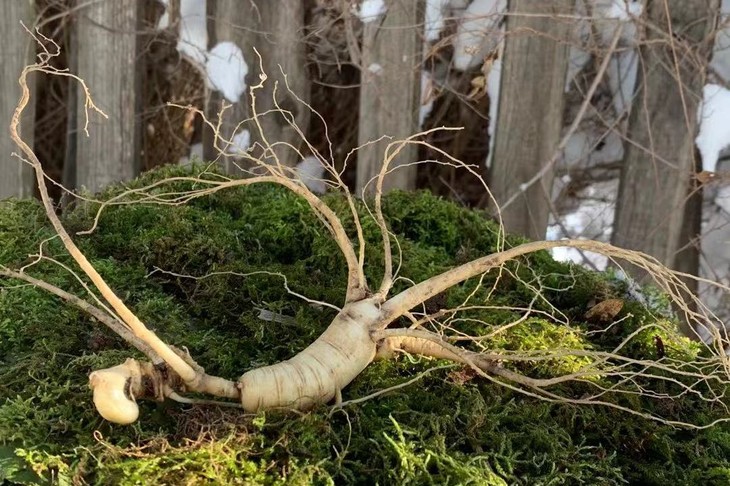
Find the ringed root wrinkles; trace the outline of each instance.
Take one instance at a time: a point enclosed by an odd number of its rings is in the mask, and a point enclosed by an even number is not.
[[[329,402],[370,364],[375,356],[376,346],[370,331],[371,327],[381,316],[380,308],[371,300],[364,300],[346,305],[320,337],[309,346],[289,360],[252,370],[241,376],[238,383],[241,390],[241,402],[245,411],[252,412],[275,408],[293,408],[301,410],[309,409],[318,404]]]

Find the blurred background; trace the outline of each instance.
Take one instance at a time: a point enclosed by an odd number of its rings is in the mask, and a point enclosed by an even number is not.
[[[352,190],[368,197],[388,142],[425,132],[393,159],[400,168],[389,177],[386,189],[424,189],[497,216],[497,207],[507,230],[536,239],[589,238],[647,252],[670,267],[714,281],[730,284],[730,150],[730,0],[552,0],[81,0],[0,0],[4,13],[0,20],[0,115],[7,126],[20,94],[17,75],[42,52],[58,53],[51,65],[81,77],[106,118],[86,111],[83,89],[66,76],[33,77],[32,104],[23,121],[23,137],[31,143],[51,179],[59,209],[73,201],[73,192],[93,192],[161,165],[214,160],[224,172],[243,176],[242,152],[295,167],[314,191],[328,190],[322,164],[334,164]],[[0,135],[0,197],[35,197],[30,169],[10,154],[15,150],[5,130]],[[730,304],[721,292],[702,284],[693,288],[726,322],[730,319]],[[601,270],[611,263],[599,256],[558,248],[553,256]],[[217,145],[201,114],[218,126],[227,143]],[[269,77],[252,99],[250,88],[260,83],[262,71]],[[456,167],[450,157],[462,161],[470,170]],[[262,137],[275,147],[263,152]]]

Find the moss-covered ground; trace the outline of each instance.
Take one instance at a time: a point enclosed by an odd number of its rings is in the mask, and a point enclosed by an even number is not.
[[[533,399],[455,368],[438,368],[410,385],[333,413],[325,406],[308,413],[271,412],[249,415],[230,409],[144,402],[140,421],[132,426],[115,426],[102,420],[92,408],[87,381],[89,371],[119,363],[132,353],[124,343],[86,315],[45,292],[16,281],[2,280],[0,292],[0,484],[266,484],[603,485],[730,484],[730,428],[723,424],[702,431],[675,428],[609,408],[555,404]],[[346,274],[343,260],[325,230],[303,201],[278,187],[256,186],[219,193],[181,206],[122,205],[105,210],[95,233],[75,240],[116,291],[147,324],[169,342],[187,349],[211,373],[234,378],[250,368],[288,358],[316,338],[333,316],[332,310],[309,305],[286,293],[281,276],[250,272],[263,271],[285,274],[290,288],[313,299],[342,304]],[[495,339],[491,346],[526,350],[557,346],[605,349],[659,313],[626,298],[624,285],[610,277],[553,261],[545,252],[511,265],[513,273],[541,288],[544,299],[533,303],[543,313]],[[494,250],[496,228],[483,214],[463,209],[425,193],[388,195],[384,208],[404,256],[399,275],[417,281]],[[34,202],[0,202],[0,263],[19,268],[53,233],[41,208]],[[345,401],[399,384],[443,363],[404,358],[371,365],[344,393]],[[631,407],[687,422],[708,423],[723,413],[693,396],[665,403],[634,398]],[[591,304],[612,297],[626,300],[613,332],[589,335],[582,317]],[[534,300],[533,289],[506,273],[489,297],[489,304],[524,307]],[[77,279],[55,264],[43,260],[28,272],[82,296],[83,290]],[[367,274],[377,284],[381,249],[375,224],[364,218],[369,248]],[[683,360],[698,350],[671,330],[661,332],[667,352]],[[581,365],[565,359],[520,365],[534,375],[553,375]],[[88,228],[95,208],[86,205],[67,212],[63,221],[72,232]],[[649,333],[636,339],[629,352],[640,358],[656,357],[655,336]],[[437,308],[459,302],[475,287],[472,280],[427,305]],[[479,318],[494,326],[517,318],[517,311],[493,310]],[[43,254],[70,263],[57,239],[44,243]],[[294,318],[281,323],[259,320],[260,308]],[[351,226],[343,201],[332,195],[328,200]],[[146,176],[137,186],[168,174],[170,170]],[[567,316],[570,328],[559,322]]]

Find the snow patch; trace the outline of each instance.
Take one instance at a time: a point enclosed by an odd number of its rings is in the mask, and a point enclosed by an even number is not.
[[[608,83],[611,91],[613,104],[616,116],[621,117],[629,108],[634,95],[638,69],[638,51],[634,49],[619,52],[613,55],[607,68]]]
[[[386,13],[387,7],[383,0],[363,0],[363,1],[358,10],[353,7],[354,12],[363,23],[373,22]]]
[[[730,82],[730,0],[723,0],[721,4],[721,14],[717,32],[714,43],[712,60],[710,66],[718,76],[720,76],[724,82]]]
[[[169,27],[169,0],[157,0],[165,9],[156,26],[157,30],[163,30]]]
[[[485,165],[490,168],[493,152],[495,135],[498,111],[501,75],[501,59],[497,59],[493,63],[487,77],[486,84],[489,101],[489,118],[488,133],[490,138],[489,143],[489,154]]]
[[[299,177],[308,189],[317,194],[324,194],[328,188],[323,178],[325,172],[325,168],[321,161],[316,157],[312,156],[308,156],[301,161],[296,167],[296,171]]]
[[[726,213],[730,217],[730,186],[724,186],[719,189],[716,196],[715,195],[714,203]],[[730,252],[730,235],[725,241],[725,246]],[[730,254],[729,252],[727,261],[730,262]]]
[[[588,17],[584,2],[576,2],[575,11],[575,15],[579,17],[577,24],[571,35],[571,43],[569,49],[569,54],[568,67],[566,76],[565,93],[569,92],[572,83],[575,78],[582,70],[591,58],[591,54],[587,51],[592,33],[592,25]]]
[[[722,210],[707,211],[707,206],[705,206],[705,217],[710,216],[703,222],[701,244],[702,257],[700,261],[700,276],[725,284],[730,286],[730,187],[726,186],[719,189],[714,201]],[[724,321],[726,330],[730,324],[730,295],[717,287],[700,281],[698,292],[703,302],[715,312]]]
[[[570,137],[563,152],[563,158],[562,165],[565,167],[572,167],[576,166],[585,167],[591,167],[599,164],[620,161],[623,159],[624,151],[621,136],[613,130],[606,135],[603,129],[593,130],[587,128],[575,132]]]
[[[382,65],[381,65],[377,63],[373,63],[368,66],[368,71],[376,75],[380,75],[382,73],[383,69]]]
[[[221,92],[226,99],[232,103],[238,103],[242,94],[246,88],[245,78],[248,73],[248,67],[243,57],[243,54],[240,48],[232,42],[225,41],[218,44],[209,52],[206,64],[206,70],[208,86]]]
[[[450,0],[427,0],[426,6],[424,28],[424,35],[427,42],[433,42],[439,39],[441,31],[444,27],[445,17],[448,8],[450,4]]]
[[[620,269],[615,272],[615,276],[617,280],[627,282],[627,295],[634,300],[646,305],[650,303],[645,296],[641,288],[633,278],[626,274],[623,270]]]
[[[434,99],[434,82],[429,72],[425,71],[421,71],[421,100],[419,110],[419,128],[422,127],[425,120],[432,111]]]
[[[579,191],[574,197],[578,202],[577,208],[561,216],[561,224],[551,224],[546,234],[547,240],[558,240],[562,238],[584,238],[605,242],[610,240],[615,211],[615,199],[618,188],[618,179],[595,183]],[[587,260],[594,266],[600,270],[606,269],[608,262],[608,258],[600,254],[588,252],[581,252],[572,248],[557,248],[552,250],[553,257],[557,260],[585,264]]]
[[[190,157],[199,160],[203,160],[203,144],[201,143],[197,143],[190,146]]]
[[[470,0],[450,0],[449,4],[451,9],[454,11],[458,11],[463,12],[468,6],[470,2]]]
[[[206,14],[206,0],[182,0],[180,4],[180,18],[179,37],[177,45],[177,50],[183,55],[187,57],[202,69],[205,64],[208,41]]]
[[[715,172],[718,160],[723,149],[730,147],[730,91],[723,87],[715,84],[706,84],[703,89],[703,101],[698,110],[699,127],[699,133],[695,141],[702,157],[704,171]]]
[[[724,27],[718,30],[715,39],[713,57],[710,66],[715,73],[722,77],[724,82],[730,82],[730,18],[727,18],[724,23]]]
[[[246,152],[250,145],[250,133],[248,129],[242,129],[235,134],[232,140],[232,143],[227,147],[226,152],[234,155],[238,154],[242,154]]]
[[[191,161],[198,161],[198,162],[203,160],[203,143],[196,143],[190,146],[190,147],[188,156],[184,156],[179,159],[178,164],[181,165],[186,165],[191,163]]]
[[[499,26],[502,19],[502,15],[506,8],[506,0],[474,0],[467,8],[461,16],[454,42],[454,67],[459,70],[467,70],[482,63],[486,55],[496,49],[502,40],[503,34]]]
[[[638,38],[637,19],[641,16],[643,9],[643,2],[628,0],[594,0],[595,25],[603,46],[607,47],[611,42],[617,29],[621,27],[619,46],[624,49],[613,54],[606,73],[611,93],[615,113],[617,117],[622,116],[629,108],[634,94],[636,82],[638,65],[638,57],[637,46]],[[628,47],[634,47],[634,49],[625,49]]]
[[[178,34],[177,50],[197,67],[206,74],[207,87],[220,91],[226,99],[232,103],[239,102],[241,94],[246,90],[245,77],[248,73],[248,67],[244,59],[241,49],[232,42],[221,42],[208,52],[207,48],[208,42],[206,0],[180,0],[180,22]],[[157,0],[165,6],[165,12],[158,22],[157,29],[163,29],[169,27],[169,0]]]
[[[570,91],[571,85],[576,76],[580,73],[591,58],[591,55],[586,51],[574,45],[571,45],[569,51],[568,69],[567,69],[565,89],[566,93]]]
[[[620,36],[620,44],[624,46],[635,46],[637,41],[637,26],[636,21],[641,15],[643,11],[643,2],[632,0],[594,0],[594,5],[593,10],[595,17],[595,24],[604,45],[609,45],[618,27],[621,26],[622,30]]]

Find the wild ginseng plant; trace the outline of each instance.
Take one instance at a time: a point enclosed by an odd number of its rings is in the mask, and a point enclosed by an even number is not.
[[[394,248],[398,248],[382,209],[383,180],[393,169],[392,162],[407,143],[424,144],[420,135],[389,143],[383,155],[382,168],[375,180],[370,215],[382,235],[384,275],[376,287],[365,276],[365,239],[356,201],[331,163],[310,145],[326,169],[326,183],[343,195],[355,227],[349,234],[333,209],[307,187],[298,172],[279,163],[271,143],[259,132],[262,156],[256,158],[247,151],[236,155],[247,164],[248,178],[234,178],[204,171],[194,176],[170,178],[123,193],[101,203],[99,212],[113,204],[179,204],[238,186],[266,183],[280,184],[307,202],[339,247],[347,267],[347,289],[337,315],[316,341],[288,360],[253,369],[234,379],[211,376],[185,351],[161,340],[117,295],[74,243],[55,211],[46,186],[46,176],[33,150],[20,138],[20,118],[30,98],[26,78],[34,72],[72,77],[82,88],[88,109],[97,110],[83,81],[48,64],[48,52],[35,64],[25,68],[19,79],[23,93],[11,121],[11,136],[22,152],[21,159],[33,167],[43,207],[60,240],[96,290],[93,294],[96,305],[7,265],[0,267],[0,276],[27,281],[88,312],[149,358],[148,362],[130,358],[116,366],[91,372],[89,379],[96,408],[106,420],[126,425],[139,419],[138,399],[230,404],[249,412],[278,408],[304,410],[333,401],[342,406],[341,392],[375,359],[389,359],[403,353],[449,360],[469,368],[479,379],[494,381],[530,396],[556,402],[604,405],[671,423],[678,423],[626,405],[631,402],[607,398],[623,394],[668,399],[692,393],[726,408],[722,394],[713,392],[728,381],[728,368],[718,321],[702,303],[691,296],[680,274],[671,271],[650,256],[593,241],[573,240],[529,242],[508,248],[501,232],[497,251],[461,265],[391,295],[398,274],[394,270]],[[709,330],[714,338],[694,362],[667,358],[645,360],[629,357],[625,350],[639,332],[662,324],[648,321],[609,351],[562,348],[515,352],[488,348],[488,339],[459,329],[459,314],[488,306],[466,299],[461,305],[428,314],[424,302],[474,277],[480,286],[486,275],[497,276],[510,272],[507,262],[543,250],[565,246],[600,253],[623,263],[639,266],[666,293],[686,319]],[[559,376],[536,377],[520,371],[520,363],[566,359],[575,356],[582,364]],[[267,79],[261,74],[260,83],[250,88],[253,126],[261,132],[255,96]],[[233,142],[222,136],[216,124],[205,121],[217,135],[215,144],[223,157]],[[584,383],[580,397],[566,396],[564,384],[577,381]],[[194,399],[184,396],[191,393],[209,395],[211,400]],[[494,336],[514,324],[491,327]],[[543,298],[539,287],[529,285],[538,300]],[[464,165],[441,152],[443,158],[460,167]],[[523,321],[534,310],[521,308]],[[298,131],[284,109],[279,112]]]

